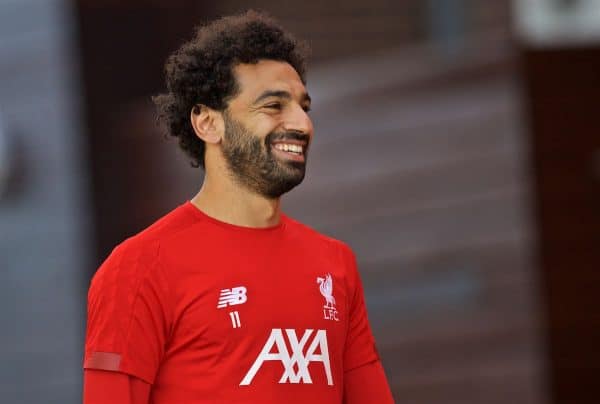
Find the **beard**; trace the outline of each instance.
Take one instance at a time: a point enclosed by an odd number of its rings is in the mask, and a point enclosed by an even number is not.
[[[296,132],[271,132],[263,139],[249,131],[242,123],[234,119],[225,111],[223,115],[224,119],[225,131],[222,147],[223,154],[231,175],[236,183],[262,196],[272,199],[278,198],[300,184],[304,179],[309,136]],[[273,141],[278,140],[292,140],[290,139],[305,141],[307,145],[304,149],[304,161],[281,160],[272,154]]]

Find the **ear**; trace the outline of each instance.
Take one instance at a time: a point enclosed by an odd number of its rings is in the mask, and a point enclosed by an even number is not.
[[[192,127],[196,135],[206,143],[217,144],[221,142],[223,131],[223,123],[221,114],[217,111],[210,108],[204,105],[198,104],[191,109],[190,118]]]

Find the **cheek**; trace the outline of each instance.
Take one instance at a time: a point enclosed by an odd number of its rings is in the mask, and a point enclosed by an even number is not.
[[[249,127],[253,128],[257,133],[267,133],[269,132],[281,124],[282,120],[282,116],[281,112],[259,111],[249,119],[248,123]]]
[[[270,134],[278,131],[278,128],[280,128],[280,121],[276,119],[270,118],[266,118],[260,122],[260,124],[256,126],[254,133],[264,138],[265,137]]]
[[[254,135],[260,138],[260,142],[268,149],[272,148],[270,142],[275,135],[276,134],[281,132],[278,126],[270,124],[272,125],[261,125],[256,128],[253,132]]]

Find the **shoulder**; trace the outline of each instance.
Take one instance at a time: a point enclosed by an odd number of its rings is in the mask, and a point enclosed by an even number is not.
[[[158,276],[159,257],[161,245],[165,240],[195,224],[197,220],[189,211],[185,204],[172,210],[141,231],[118,244],[100,266],[93,278],[90,287],[90,293],[94,289],[110,287],[118,287],[119,289],[134,290],[144,278]]]
[[[127,307],[132,305],[145,279],[157,277],[156,260],[159,249],[158,241],[142,240],[136,237],[132,237],[117,245],[97,270],[91,281],[88,293],[88,303],[93,306],[98,305],[119,305],[123,307]]]
[[[343,241],[322,233],[307,225],[287,216],[286,217],[288,225],[296,236],[301,238],[303,243],[309,244],[311,248],[317,247],[329,250],[331,254],[335,254],[347,264],[355,259],[354,253],[350,245]]]
[[[294,234],[301,238],[296,243],[300,242],[307,255],[313,257],[324,257],[336,268],[331,270],[334,277],[337,272],[338,279],[345,284],[347,292],[354,300],[360,291],[362,286],[355,253],[348,243],[325,234],[321,233],[310,227],[288,217],[288,222],[294,230]]]

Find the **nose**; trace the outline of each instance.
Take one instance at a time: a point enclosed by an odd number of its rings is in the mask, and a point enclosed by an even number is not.
[[[313,131],[313,127],[312,122],[308,114],[303,108],[298,105],[296,105],[289,113],[284,120],[283,127],[286,131],[290,131],[304,134],[308,135],[312,137]]]

